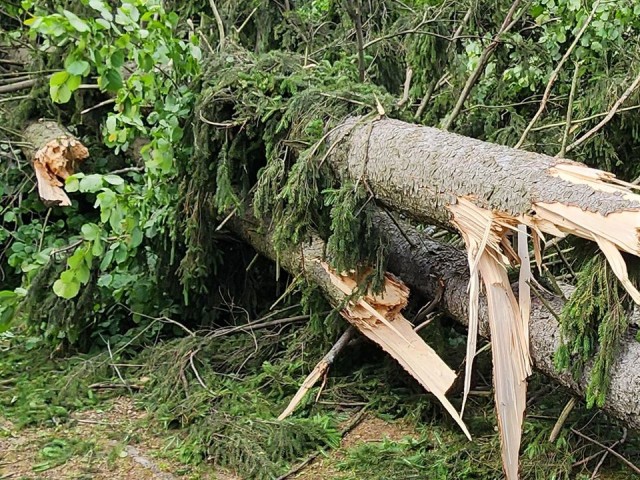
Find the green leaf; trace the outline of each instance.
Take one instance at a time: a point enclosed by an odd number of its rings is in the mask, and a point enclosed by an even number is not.
[[[101,77],[101,84],[102,88],[108,91],[116,92],[118,90],[123,87],[123,82],[122,78],[120,74],[117,70],[113,69],[108,69]]]
[[[86,250],[83,248],[79,248],[68,258],[67,263],[68,267],[73,270],[79,268],[79,266],[83,265],[85,261],[84,257],[85,257]],[[61,278],[65,279],[65,275],[71,275],[74,273],[70,271],[66,271],[61,274]]]
[[[69,73],[65,71],[61,71],[53,74],[50,78],[49,83],[50,87],[52,87],[64,85],[69,77]]]
[[[83,33],[91,30],[87,23],[71,12],[67,10],[63,11],[64,16],[68,19],[72,27],[79,32]]]
[[[55,86],[50,88],[50,95],[52,99],[55,103],[59,103],[63,104],[68,102],[71,98],[72,93],[67,84],[64,84],[60,86]]]
[[[76,175],[72,175],[67,178],[65,182],[65,190],[70,193],[75,192],[79,190],[79,187],[80,181]]]
[[[75,276],[75,277],[81,284],[85,284],[89,281],[90,277],[90,270],[85,264],[81,264],[78,268],[74,270]]]
[[[76,75],[81,76],[85,75],[89,73],[90,67],[89,63],[85,61],[81,60],[77,60],[66,66],[66,72],[72,75]]]
[[[53,290],[56,295],[63,298],[68,299],[74,298],[79,292],[80,288],[80,283],[74,280],[70,281],[64,281],[61,279],[59,279],[54,282],[53,286]]]
[[[100,227],[94,223],[87,223],[81,226],[81,231],[84,239],[90,241],[94,241],[100,238],[100,235],[102,231]]]
[[[105,175],[104,175],[103,179],[108,183],[115,186],[123,185],[124,183],[124,178],[123,180],[120,176],[109,174]]]
[[[96,174],[90,174],[92,175],[87,175],[81,179],[79,184],[79,188],[81,192],[95,192],[99,190],[103,186],[102,175]]]
[[[115,68],[120,68],[124,63],[125,58],[125,54],[124,50],[119,49],[114,52],[111,57],[110,62],[111,62],[111,66]]]
[[[98,257],[102,256],[104,252],[104,244],[101,239],[100,237],[97,237],[93,244],[93,246],[91,252],[93,256]]]
[[[111,263],[113,259],[114,254],[114,250],[113,249],[109,249],[106,253],[101,262],[99,267],[101,271],[103,271],[107,269]]]
[[[81,83],[81,77],[77,75],[70,75],[65,84],[71,92],[77,90]]]

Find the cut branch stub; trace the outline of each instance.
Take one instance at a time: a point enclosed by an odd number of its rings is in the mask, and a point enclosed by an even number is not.
[[[40,121],[30,124],[22,134],[32,148],[26,147],[23,150],[26,156],[32,163],[36,175],[39,196],[46,206],[70,206],[71,202],[63,188],[65,179],[73,174],[78,164],[89,156],[88,149],[78,140],[56,122],[48,121]]]

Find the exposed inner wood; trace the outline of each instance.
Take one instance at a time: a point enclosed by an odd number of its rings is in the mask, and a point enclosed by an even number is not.
[[[24,137],[33,146],[24,149],[27,158],[31,160],[36,176],[39,196],[46,206],[70,206],[71,202],[64,189],[64,181],[73,174],[79,163],[86,159],[89,155],[88,149],[77,139],[55,122],[47,121],[38,121],[29,125],[23,133]]]

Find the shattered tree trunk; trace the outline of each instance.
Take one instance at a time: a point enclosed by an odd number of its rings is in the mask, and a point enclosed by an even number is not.
[[[409,285],[413,291],[429,298],[434,298],[442,288],[441,306],[453,319],[464,325],[468,325],[468,294],[469,276],[465,252],[430,239],[407,223],[400,221],[393,222],[388,215],[379,210],[375,215],[376,230],[387,246],[389,257],[388,269]],[[624,340],[616,364],[612,367],[610,389],[603,410],[632,428],[640,431],[640,343],[630,336]],[[530,325],[530,342],[532,359],[538,370],[580,396],[584,396],[590,377],[590,365],[586,368],[582,377],[576,382],[568,372],[558,372],[554,367],[553,357],[560,341],[560,327],[557,320],[539,300],[533,298]],[[279,256],[279,264],[294,276],[303,272],[307,280],[321,288],[332,303],[336,304],[343,298],[330,281],[328,273],[320,265],[326,245],[317,237],[313,237],[311,241],[300,248]],[[229,224],[232,230],[264,255],[275,261],[277,257],[267,223],[248,217],[233,219]],[[489,338],[486,300],[482,297],[480,307],[480,332],[484,337]],[[564,303],[561,298],[549,296],[545,299],[555,311],[560,312]]]
[[[401,221],[395,223],[385,214],[380,211],[375,216],[377,232],[385,241],[388,246],[389,262],[388,269],[397,275],[415,291],[427,297],[434,297],[443,284],[441,307],[456,321],[468,326],[468,294],[469,276],[466,256],[463,252],[451,246],[431,240],[408,224]],[[611,370],[611,384],[603,410],[630,427],[640,431],[640,343],[632,335],[628,335],[622,343],[620,354]],[[589,382],[591,365],[587,366],[581,378],[575,381],[570,372],[559,372],[554,366],[554,354],[560,344],[560,326],[556,318],[539,299],[533,297],[529,327],[531,355],[536,369],[571,390],[579,396],[584,397]],[[486,300],[482,297],[480,307],[480,334],[489,339]],[[545,294],[546,303],[556,312],[560,312],[565,304],[561,298]]]
[[[559,237],[571,234],[595,241],[623,286],[636,303],[640,304],[640,294],[630,281],[621,250],[640,257],[640,196],[629,190],[632,186],[616,179],[614,175],[574,162],[488,143],[435,129],[382,118],[371,121],[364,118],[350,118],[331,132],[328,159],[340,180],[364,184],[378,202],[423,222],[436,223],[460,232],[465,241],[470,274],[469,293],[469,331],[463,405],[470,388],[470,371],[477,343],[480,280],[484,285],[492,344],[496,406],[506,479],[518,479],[518,457],[526,397],[526,380],[531,371],[529,340],[529,322],[531,307],[528,233],[530,228],[536,260],[540,264],[540,239],[546,234]],[[518,299],[514,295],[507,276],[507,266],[521,264]],[[518,237],[517,251],[511,247],[511,237]]]

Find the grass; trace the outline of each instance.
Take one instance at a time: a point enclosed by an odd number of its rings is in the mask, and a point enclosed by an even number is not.
[[[321,353],[291,348],[298,341],[310,342],[303,329],[293,328],[276,335],[267,331],[254,337],[242,333],[222,339],[179,339],[152,347],[130,362],[146,367],[120,369],[129,382],[139,385],[141,377],[149,379],[141,392],[132,396],[123,388],[96,392],[87,385],[97,381],[115,383],[119,381],[102,357],[57,359],[37,339],[4,333],[0,341],[0,440],[31,435],[30,473],[55,472],[67,464],[95,465],[99,458],[107,459],[94,468],[117,471],[126,453],[126,445],[144,445],[158,464],[188,478],[200,478],[199,465],[214,464],[240,474],[242,478],[274,479],[320,448],[326,452],[322,462],[331,468],[321,477],[343,480],[413,478],[501,479],[500,451],[491,395],[472,396],[465,416],[475,441],[469,442],[442,410],[391,360],[368,342],[357,342],[333,366],[318,403],[314,402],[318,387],[286,423],[274,420]],[[521,457],[522,479],[588,479],[603,455],[599,447],[571,433],[572,427],[609,446],[622,437],[623,429],[599,412],[579,406],[571,413],[559,438],[552,444],[547,438],[569,395],[540,376],[533,376],[529,396],[536,399],[528,407]],[[384,432],[363,443],[344,441],[340,448],[341,431],[364,404],[375,417],[383,418],[389,430],[400,420],[412,434],[384,439]],[[599,468],[600,479],[630,479],[638,477],[610,454]],[[436,348],[447,350],[450,364],[456,365],[456,350],[463,350],[456,339],[450,342],[433,325],[424,334],[437,340]],[[635,463],[640,463],[638,436],[629,431],[626,442],[615,449]],[[491,371],[488,352],[478,358],[478,383],[475,388],[488,391]],[[100,415],[100,423],[84,425],[76,419],[83,414]],[[117,406],[123,394],[137,415]],[[187,359],[194,352],[194,370]]]

